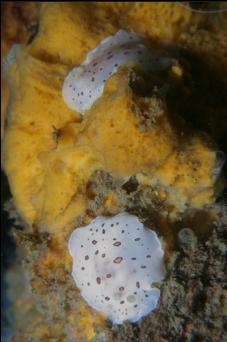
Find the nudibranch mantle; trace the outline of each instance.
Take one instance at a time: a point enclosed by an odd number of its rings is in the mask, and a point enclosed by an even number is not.
[[[146,41],[135,32],[128,32],[124,30],[120,30],[113,36],[107,37],[94,49],[89,52],[85,60],[81,66],[72,69],[67,76],[64,82],[62,91],[63,97],[67,105],[72,109],[74,109],[84,115],[86,110],[90,109],[93,103],[102,95],[106,81],[122,66],[131,63],[140,65],[145,70],[149,70],[166,67],[165,66],[170,63],[168,58],[158,58],[147,45]]]
[[[73,261],[73,267],[72,274],[77,286],[81,291],[82,296],[90,306],[106,315],[114,324],[121,324],[126,320],[133,322],[137,322],[140,318],[147,315],[157,307],[160,294],[160,290],[153,284],[160,282],[165,277],[164,252],[158,237],[155,232],[143,226],[137,217],[124,212],[110,218],[101,216],[96,218],[87,226],[75,229],[71,234],[68,245]]]

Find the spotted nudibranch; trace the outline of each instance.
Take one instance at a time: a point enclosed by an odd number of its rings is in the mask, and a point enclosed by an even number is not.
[[[62,91],[63,97],[67,105],[72,109],[84,114],[86,110],[90,109],[93,103],[102,95],[106,81],[122,66],[131,62],[135,64],[139,64],[145,70],[152,70],[165,67],[169,65],[170,59],[166,57],[159,58],[147,45],[147,42],[135,32],[128,32],[124,30],[120,30],[113,36],[107,37],[94,49],[89,52],[85,60],[81,66],[73,68],[67,76],[64,82]]]
[[[87,226],[75,229],[71,234],[68,245],[73,261],[73,267],[72,274],[77,286],[81,291],[82,296],[90,306],[106,315],[114,324],[121,324],[126,320],[133,322],[137,322],[140,318],[148,314],[157,307],[160,295],[160,290],[154,286],[154,283],[160,282],[165,276],[164,253],[157,234],[143,225],[136,216],[124,212],[110,218],[101,216],[96,218]]]

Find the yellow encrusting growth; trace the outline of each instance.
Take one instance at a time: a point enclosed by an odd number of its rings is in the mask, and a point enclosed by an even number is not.
[[[69,109],[64,102],[62,96],[62,86],[64,78],[74,65],[78,65],[84,60],[86,53],[108,35],[115,33],[121,25],[129,29],[137,29],[148,36],[161,39],[162,28],[159,24],[160,36],[151,29],[147,21],[151,16],[153,21],[158,20],[152,10],[159,7],[170,16],[168,32],[174,33],[176,23],[182,19],[182,24],[189,21],[191,13],[180,8],[175,16],[171,15],[175,4],[144,4],[126,5],[92,3],[92,11],[87,11],[86,4],[60,3],[53,6],[47,3],[42,6],[39,32],[32,44],[20,50],[9,72],[11,92],[8,128],[4,136],[3,157],[4,168],[7,173],[18,211],[29,224],[35,223],[50,231],[60,231],[86,210],[87,202],[85,189],[90,178],[96,170],[104,170],[110,172],[113,176],[125,179],[132,175],[138,174],[138,180],[142,182],[145,177],[150,185],[162,187],[169,193],[168,200],[173,206],[175,211],[182,210],[187,203],[197,208],[212,202],[214,180],[211,174],[215,164],[215,153],[210,150],[199,137],[195,137],[181,153],[177,134],[166,113],[159,117],[155,126],[147,131],[141,130],[140,119],[133,109],[133,95],[128,83],[128,67],[123,68],[107,82],[102,98],[98,99],[82,121],[80,114]],[[120,12],[125,8],[123,24],[119,23],[120,18],[115,14]],[[140,20],[145,10],[146,20]]]
[[[108,36],[115,34],[120,29],[133,30],[145,36],[148,40],[162,44],[172,43],[189,49],[215,65],[226,66],[226,37],[221,33],[207,29],[207,16],[192,12],[176,3],[106,2],[87,3],[83,2],[55,3],[41,3],[39,28],[38,33],[29,45],[21,47],[8,71],[9,102],[7,107],[8,91],[5,96],[3,110],[8,108],[7,123],[3,141],[3,166],[8,178],[17,210],[22,217],[34,230],[30,238],[31,247],[26,239],[27,254],[33,263],[30,270],[30,284],[33,291],[38,293],[35,305],[32,300],[25,311],[30,313],[45,292],[44,300],[53,312],[55,308],[64,315],[64,319],[50,322],[38,315],[37,322],[28,325],[26,313],[25,320],[34,337],[45,341],[59,336],[65,332],[67,340],[90,341],[96,335],[94,324],[105,328],[106,319],[92,310],[83,302],[70,276],[72,260],[68,252],[67,241],[70,232],[78,225],[89,223],[93,214],[117,214],[124,206],[123,187],[131,177],[137,181],[139,190],[147,190],[151,201],[157,196],[158,202],[166,206],[158,208],[159,214],[174,220],[187,209],[202,209],[214,203],[215,183],[213,172],[216,165],[216,154],[200,135],[182,135],[175,126],[173,118],[165,106],[157,113],[151,125],[144,128],[144,121],[142,103],[129,86],[129,66],[123,67],[106,82],[103,96],[96,101],[90,111],[82,118],[80,114],[68,108],[62,97],[62,87],[64,79],[72,69],[83,62],[88,52]],[[95,179],[96,172],[102,174],[109,173],[119,186],[117,190],[113,187],[106,186],[96,208],[94,198],[97,194],[90,183]],[[175,63],[169,71],[176,81],[184,77],[185,68]],[[21,296],[14,304],[21,318],[23,301]],[[70,302],[64,309],[60,305],[66,291],[68,296],[64,304]],[[156,108],[157,103],[150,97],[148,103],[151,109]],[[48,292],[52,285],[59,285],[58,290]],[[40,244],[32,246],[37,237]],[[47,242],[41,235],[48,236]]]
[[[91,338],[94,338],[96,334],[94,330],[94,324],[96,324],[104,327],[105,325],[106,317],[103,315],[97,312],[96,315],[94,315],[92,309],[91,309],[83,302],[82,301],[80,311],[81,309],[81,316],[82,316],[79,320],[79,324],[84,330],[86,334],[89,341],[93,339]]]
[[[141,171],[148,172],[152,172],[173,150],[176,145],[174,133],[166,117],[162,117],[157,128],[148,132],[144,132],[139,128],[140,120],[132,109],[133,100],[131,91],[128,86],[128,79],[120,73],[107,82],[106,91],[100,100],[97,100],[90,113],[85,120],[82,134],[78,138],[78,143],[86,145],[90,145],[92,149],[103,157],[103,165],[106,170],[118,176],[128,176]]]

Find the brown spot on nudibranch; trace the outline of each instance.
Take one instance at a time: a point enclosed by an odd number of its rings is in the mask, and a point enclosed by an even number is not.
[[[96,279],[97,284],[101,284],[101,279],[102,278],[98,277]]]
[[[95,241],[94,239],[92,242],[93,245],[96,245],[97,243],[96,239]]]
[[[116,242],[112,245],[116,246],[120,246],[121,244],[121,242],[119,241]]]
[[[121,257],[117,257],[112,261],[117,264],[122,263],[120,262],[124,259]]]

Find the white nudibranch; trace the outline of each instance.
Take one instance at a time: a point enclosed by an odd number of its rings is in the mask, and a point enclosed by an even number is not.
[[[140,318],[148,314],[157,307],[160,294],[160,290],[154,286],[154,283],[160,282],[165,277],[164,253],[157,235],[154,231],[148,229],[140,222],[138,218],[125,212],[110,218],[101,216],[96,218],[87,226],[75,229],[71,234],[68,245],[73,261],[73,267],[72,274],[77,286],[81,291],[82,296],[90,306],[106,315],[113,323],[121,324],[126,320],[133,322],[137,322]]]
[[[83,114],[84,114],[86,110],[90,109],[92,105],[102,94],[104,89],[105,83],[113,74],[117,72],[118,68],[131,62],[135,64],[139,64],[145,70],[154,70],[162,68],[169,64],[170,60],[171,59],[163,57],[161,58],[156,56],[148,47],[145,40],[137,34],[133,32],[128,32],[120,29],[114,36],[107,37],[94,49],[89,52],[85,60],[81,66],[73,68],[65,79],[62,91],[64,100],[69,107]]]

